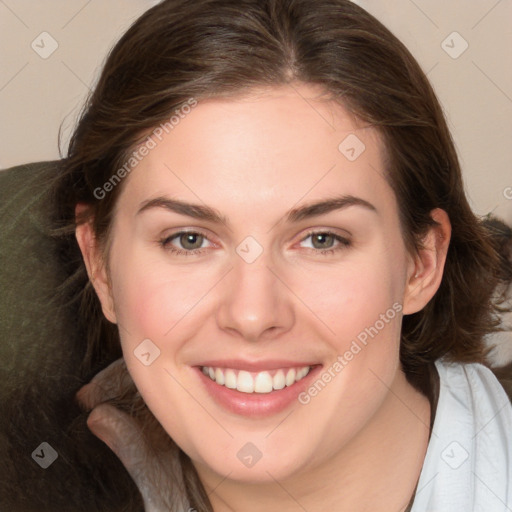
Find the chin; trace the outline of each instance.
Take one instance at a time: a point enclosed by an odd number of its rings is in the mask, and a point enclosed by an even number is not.
[[[270,447],[259,449],[253,444],[249,442],[244,443],[236,442],[224,450],[217,450],[199,457],[201,461],[198,465],[195,458],[194,465],[206,467],[207,471],[216,473],[223,478],[229,476],[230,480],[242,483],[275,483],[276,480],[283,481],[301,472],[312,458],[305,453],[283,453],[282,447]],[[223,451],[226,455],[220,460],[219,454]],[[300,440],[296,441],[300,447]]]

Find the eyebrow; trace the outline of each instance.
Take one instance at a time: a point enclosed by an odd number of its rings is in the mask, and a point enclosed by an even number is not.
[[[295,223],[303,220],[332,212],[332,211],[345,209],[352,206],[362,207],[377,214],[379,214],[375,206],[369,202],[361,198],[351,195],[344,195],[333,198],[310,203],[290,210],[286,213],[286,221],[289,223]],[[207,221],[214,223],[221,223],[229,226],[229,220],[217,210],[208,206],[189,203],[179,200],[166,197],[158,197],[142,202],[136,215],[154,208],[162,208],[169,211],[200,220]]]

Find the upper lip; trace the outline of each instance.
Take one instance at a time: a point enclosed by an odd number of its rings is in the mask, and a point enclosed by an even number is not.
[[[238,370],[243,370],[251,372],[289,368],[299,368],[309,366],[315,366],[321,363],[316,362],[306,361],[276,360],[247,361],[239,359],[218,359],[204,361],[196,365],[200,367],[227,368]]]

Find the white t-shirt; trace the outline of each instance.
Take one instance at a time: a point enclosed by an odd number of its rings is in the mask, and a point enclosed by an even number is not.
[[[512,406],[506,393],[490,369],[480,364],[447,363],[441,359],[435,362],[440,380],[439,396],[433,428],[419,480],[411,512],[512,512]]]

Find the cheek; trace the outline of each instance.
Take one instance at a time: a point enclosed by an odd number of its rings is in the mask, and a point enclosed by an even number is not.
[[[338,351],[346,350],[351,341],[359,336],[364,342],[365,335],[370,336],[367,331],[376,325],[381,337],[398,338],[401,303],[403,296],[403,288],[400,266],[394,262],[402,256],[375,248],[334,265],[319,265],[309,272],[296,273],[291,288],[295,290],[304,304],[325,327],[325,332],[329,338],[334,339]]]
[[[161,260],[151,260],[140,251],[126,251],[123,258],[119,258],[112,275],[114,301],[119,328],[122,336],[124,331],[129,334],[129,338],[134,341],[145,338],[164,339],[171,336],[172,331],[191,311],[210,286],[207,276],[200,276],[191,269],[181,269],[173,267]]]

